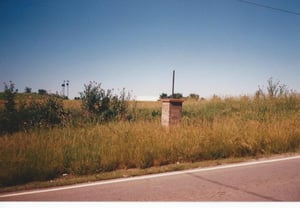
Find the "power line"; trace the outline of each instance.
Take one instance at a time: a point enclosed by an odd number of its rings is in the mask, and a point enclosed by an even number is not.
[[[257,6],[258,7],[267,8],[265,9],[270,9],[282,12],[291,14],[300,16],[300,13],[284,9],[274,7],[266,5],[253,2],[246,0],[237,0],[243,3],[245,3]]]

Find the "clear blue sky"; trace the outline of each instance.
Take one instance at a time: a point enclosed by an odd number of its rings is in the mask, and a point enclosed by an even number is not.
[[[267,81],[271,76],[299,92],[300,88],[300,15],[282,12],[253,5],[235,0],[43,0],[0,0],[0,84],[12,80],[21,93],[27,85],[33,90],[46,89],[53,93],[61,91],[62,80],[70,80],[70,97],[79,96],[79,92],[84,90],[83,85],[91,81],[102,83],[103,88],[126,89],[134,96],[157,96],[163,92],[171,93],[172,70],[176,70],[175,91],[183,94],[196,93],[206,98],[214,94],[226,96],[252,95],[261,86],[266,86]],[[300,0],[249,0],[253,2],[300,13]]]

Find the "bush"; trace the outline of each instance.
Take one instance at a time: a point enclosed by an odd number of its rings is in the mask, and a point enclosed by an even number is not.
[[[17,93],[14,89],[14,85],[11,81],[9,85],[5,83],[4,84],[5,91],[3,96],[5,105],[4,104],[4,109],[0,110],[0,134],[11,133],[22,130],[27,130],[34,127],[50,127],[64,123],[68,114],[63,107],[62,99],[55,96],[49,95],[44,95],[41,99],[33,101],[29,103],[23,102],[20,102],[17,107],[15,99]]]
[[[17,93],[16,89],[15,91],[14,88],[15,85],[11,80],[9,85],[8,86],[5,82],[4,85],[4,95],[5,105],[5,109],[6,111],[11,113],[17,110],[16,109],[15,97]]]
[[[129,95],[127,96],[124,88],[119,95],[113,95],[113,90],[108,90],[106,91],[100,87],[102,86],[96,82],[89,82],[91,83],[84,85],[85,91],[80,93],[83,109],[87,111],[92,119],[96,119],[102,121],[108,121],[114,119],[120,120],[125,118],[128,109],[128,105],[127,100],[129,99]]]
[[[172,98],[179,99],[183,98],[183,95],[180,93],[175,93],[172,95],[173,94],[169,95],[165,93],[162,93],[159,97],[161,98],[159,99],[163,99]]]
[[[5,132],[11,133],[18,130],[19,128],[18,122],[16,105],[15,98],[17,91],[15,90],[14,89],[15,84],[14,83],[10,81],[9,85],[5,83],[4,84],[4,91],[3,95],[4,101],[4,110],[1,110],[0,113],[0,133]]]
[[[39,89],[38,92],[38,94],[42,95],[46,95],[47,93],[48,92],[44,89]]]
[[[28,106],[26,106],[21,110],[20,111],[21,117],[21,121],[23,125],[23,128],[26,129],[33,127],[51,127],[55,125],[63,124],[67,118],[68,112],[65,111],[63,107],[62,99],[54,96],[46,96],[43,100],[31,102]]]

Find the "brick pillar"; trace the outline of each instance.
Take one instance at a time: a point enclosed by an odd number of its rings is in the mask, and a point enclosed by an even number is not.
[[[162,113],[161,122],[163,126],[167,126],[176,124],[180,123],[182,115],[182,106],[183,100],[181,99],[176,99],[170,98],[172,99],[162,99]]]

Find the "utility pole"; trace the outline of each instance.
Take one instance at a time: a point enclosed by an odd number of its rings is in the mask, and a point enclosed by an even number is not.
[[[175,75],[175,70],[173,70],[173,74],[172,85],[172,98],[174,98],[174,89]]]

